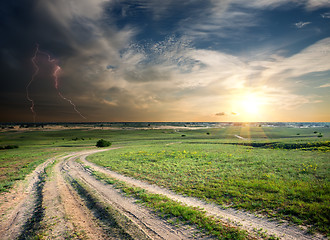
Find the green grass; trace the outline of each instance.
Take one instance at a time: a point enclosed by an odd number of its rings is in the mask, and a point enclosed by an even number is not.
[[[199,131],[185,131],[186,139],[181,139],[175,144],[167,145],[165,141],[154,141],[148,144],[143,142],[140,146],[136,144],[132,146],[98,154],[88,157],[92,162],[107,167],[115,171],[171,189],[179,193],[200,198],[208,201],[254,212],[259,212],[279,219],[283,218],[298,224],[310,225],[318,231],[329,234],[330,197],[329,168],[329,161],[330,157],[327,139],[293,137],[289,138],[280,138],[260,139],[254,142],[279,142],[280,146],[295,146],[300,143],[305,149],[308,144],[312,146],[323,146],[322,152],[317,148],[308,150],[301,148],[290,150],[282,148],[271,149],[231,144],[243,141],[224,138],[220,139],[212,137],[208,139]],[[276,128],[276,137],[284,133],[283,129],[279,132]],[[257,132],[253,132],[249,135],[259,136]],[[202,136],[198,140],[197,132]]]
[[[0,193],[9,190],[17,180],[22,180],[40,164],[52,157],[69,152],[79,150],[83,150],[87,147],[91,147],[95,146],[96,141],[93,139],[82,140],[84,133],[77,131],[68,130],[70,131],[60,131],[46,132],[38,131],[18,132],[16,131],[2,132],[0,136],[0,146],[6,147],[7,146],[18,146],[18,148],[9,148],[0,150]],[[80,137],[79,140],[74,140],[76,135]]]
[[[39,152],[32,151],[30,152],[24,149],[14,149],[0,152],[0,192],[7,191],[11,188],[15,181],[24,179],[26,175],[33,171],[36,167],[47,159],[52,156],[58,155],[58,152],[54,150],[44,150]]]
[[[96,178],[105,182],[109,184],[113,184],[117,188],[121,189],[123,192],[140,200],[143,204],[157,212],[162,218],[170,219],[169,222],[178,222],[186,224],[191,224],[195,225],[200,229],[211,235],[216,236],[220,239],[254,239],[248,236],[247,232],[246,232],[235,227],[232,227],[212,217],[207,216],[203,210],[196,208],[187,206],[180,203],[172,200],[162,195],[149,193],[143,189],[136,187],[130,186],[123,182],[114,179],[102,173],[96,171],[92,171],[92,173]]]

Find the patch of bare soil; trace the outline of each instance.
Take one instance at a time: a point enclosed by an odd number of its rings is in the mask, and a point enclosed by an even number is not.
[[[308,234],[306,230],[302,230],[295,226],[290,225],[287,223],[280,223],[272,219],[242,211],[229,208],[224,208],[218,205],[208,203],[192,197],[186,197],[175,193],[166,189],[129,177],[117,173],[87,161],[86,158],[87,155],[81,155],[81,161],[85,164],[100,172],[107,174],[111,177],[127,183],[144,189],[152,193],[164,195],[173,200],[181,202],[190,206],[202,208],[206,211],[208,215],[214,216],[227,221],[232,224],[240,227],[252,233],[262,229],[262,232],[266,232],[267,234],[274,235],[282,239],[327,239],[326,237],[320,234],[316,234],[312,235]]]
[[[242,137],[238,135],[233,135],[236,137],[242,140],[249,140],[246,138]]]

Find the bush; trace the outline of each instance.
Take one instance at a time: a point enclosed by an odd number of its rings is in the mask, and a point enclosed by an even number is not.
[[[8,145],[6,146],[0,146],[0,150],[10,149],[14,149],[19,147],[16,145]]]
[[[111,146],[111,142],[101,139],[97,141],[96,146],[99,147],[107,147]]]

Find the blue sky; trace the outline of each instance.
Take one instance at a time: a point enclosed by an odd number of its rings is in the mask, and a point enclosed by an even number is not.
[[[268,0],[185,1],[135,0],[129,1],[83,0],[33,1],[29,0],[12,3],[1,3],[1,72],[5,77],[3,82],[1,110],[9,113],[0,121],[31,121],[30,103],[26,98],[26,90],[30,91],[29,96],[33,97],[36,104],[37,121],[329,121],[330,117],[330,2],[326,0],[302,0],[298,1]],[[60,79],[60,93],[72,100],[87,119],[82,119],[67,102],[60,100],[52,87],[52,67],[42,62],[42,56],[37,56],[38,64],[48,70],[43,76],[39,75],[26,89],[34,70],[30,60],[35,51],[36,44],[51,56],[61,68]]]

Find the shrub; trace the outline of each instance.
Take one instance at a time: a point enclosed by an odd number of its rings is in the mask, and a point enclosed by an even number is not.
[[[111,146],[111,142],[101,139],[97,141],[96,146],[99,147],[106,147]]]
[[[14,149],[19,147],[16,145],[8,145],[6,146],[0,146],[0,150],[10,149]]]

